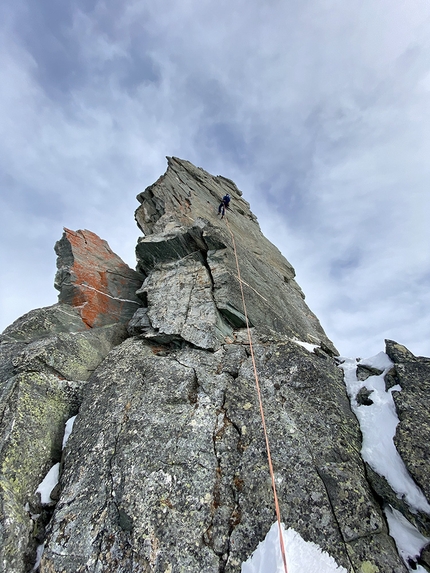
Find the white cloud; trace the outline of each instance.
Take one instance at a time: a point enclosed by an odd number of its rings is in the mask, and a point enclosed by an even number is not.
[[[40,306],[56,295],[48,271],[56,260],[51,247],[61,235],[61,227],[87,228],[99,234],[132,266],[138,229],[134,225],[135,195],[165,171],[165,155],[178,155],[214,173],[232,177],[244,192],[267,234],[294,265],[309,304],[343,354],[374,354],[382,348],[384,335],[396,338],[417,353],[430,354],[428,320],[430,304],[426,286],[430,270],[428,250],[429,176],[430,7],[427,2],[311,0],[300,3],[190,0],[179,3],[168,0],[157,2],[127,1],[119,5],[78,0],[64,7],[45,0],[36,13],[30,4],[9,1],[2,9],[0,166],[3,189],[0,232],[3,266],[8,271],[1,277],[1,329],[30,306]],[[28,294],[28,277],[38,277]]]

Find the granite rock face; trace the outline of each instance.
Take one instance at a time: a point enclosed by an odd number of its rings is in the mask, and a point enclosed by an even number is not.
[[[180,349],[154,344],[135,336],[116,348],[94,373],[69,443],[62,480],[62,494],[51,525],[51,531],[42,562],[42,571],[142,571],[237,572],[274,521],[273,500],[247,339],[239,332],[236,341],[211,352],[187,346]],[[376,571],[405,571],[386,529],[382,513],[367,484],[359,452],[360,435],[345,393],[341,374],[329,357],[318,357],[282,337],[254,334],[256,353],[283,519],[306,539],[315,541],[349,571],[362,571],[363,562]]]
[[[430,421],[429,412],[430,380],[430,358],[416,357],[405,347],[391,340],[386,340],[386,352],[394,363],[395,376],[402,389],[401,393],[396,391],[393,395],[400,423],[397,428],[394,440],[397,448],[409,472],[428,500],[430,500]]]
[[[56,283],[61,289],[59,305],[26,314],[5,331],[0,341],[4,445],[1,456],[2,514],[0,518],[0,571],[22,573],[33,568],[36,544],[45,541],[40,573],[240,573],[241,565],[264,538],[276,517],[234,248],[235,244],[249,318],[283,522],[320,546],[350,573],[403,573],[407,571],[388,532],[380,500],[369,483],[366,468],[360,456],[361,436],[356,418],[351,411],[342,375],[334,357],[336,350],[304,300],[290,264],[262,234],[254,215],[233,182],[221,176],[215,177],[185,161],[169,157],[167,173],[140,194],[136,220],[144,235],[136,246],[138,272],[124,271],[99,239],[86,232],[67,232],[56,246],[59,259]],[[28,514],[43,511],[33,492],[51,464],[62,459],[58,501],[47,508],[53,514],[42,535],[34,532],[38,523]],[[66,449],[61,453],[61,429],[67,416],[79,412]],[[227,220],[216,217],[219,201],[227,191],[233,197]],[[37,413],[25,412],[27,403],[37,404]],[[31,440],[21,428],[31,426]],[[46,405],[38,394],[51,397]],[[127,278],[111,283],[113,275]],[[29,476],[19,481],[17,471]]]
[[[401,460],[390,462],[390,455],[385,460],[388,469],[391,463],[396,469],[397,476],[391,471],[386,476],[378,474],[371,461],[366,464],[366,473],[369,484],[384,508],[391,508],[401,513],[421,535],[430,540],[430,492],[428,482],[430,477],[429,450],[429,406],[430,358],[414,356],[406,347],[391,340],[386,340],[386,355],[390,360],[385,370],[358,363],[356,370],[356,380],[364,383],[355,395],[351,395],[352,403],[365,410],[367,406],[384,403],[384,392],[375,391],[375,383],[371,381],[368,385],[371,390],[367,388],[366,382],[371,376],[382,377],[386,392],[392,396],[398,420],[393,441]],[[417,565],[421,565],[426,571],[430,571],[429,546],[418,557],[410,562],[411,570],[415,570]],[[360,419],[369,421],[374,414],[367,418],[363,411]],[[370,444],[367,438],[366,443],[368,449]],[[404,469],[400,468],[403,461]]]

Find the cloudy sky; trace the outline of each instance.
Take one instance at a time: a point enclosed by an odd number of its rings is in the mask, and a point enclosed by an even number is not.
[[[294,266],[306,300],[343,356],[369,356],[384,349],[384,337],[399,341],[416,354],[430,356],[430,192],[430,4],[428,0],[121,0],[3,0],[0,7],[0,251],[1,255],[0,331],[27,310],[56,303],[54,243],[61,237],[63,226],[76,230],[84,227],[100,235],[129,265],[135,267],[134,248],[139,232],[134,222],[135,196],[166,171],[166,154],[187,159],[210,172],[232,178],[243,191],[264,231]]]

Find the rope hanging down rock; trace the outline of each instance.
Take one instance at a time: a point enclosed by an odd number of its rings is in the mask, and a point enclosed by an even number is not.
[[[247,312],[244,293],[235,241],[234,235],[229,224],[227,214],[226,212],[225,216],[226,224],[231,235],[237,270],[237,275],[239,282],[245,319],[249,343],[258,398],[261,417],[265,441],[269,468],[270,472],[275,508],[277,519],[279,534],[280,547],[285,573],[288,573],[287,568],[285,549],[282,532],[281,523],[281,517],[277,494],[273,467],[270,448],[266,426],[261,394],[253,347],[250,327]]]

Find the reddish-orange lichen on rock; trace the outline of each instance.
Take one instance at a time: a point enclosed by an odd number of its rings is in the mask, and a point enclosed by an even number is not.
[[[126,265],[122,259],[111,250],[107,242],[88,230],[79,230],[75,232],[65,228],[62,239],[56,243],[55,250],[58,256],[55,286],[60,291],[59,301],[73,306],[78,309],[84,322],[88,327],[101,326],[117,322],[124,323],[129,320],[141,303],[135,292],[141,286],[143,279],[141,275]]]

